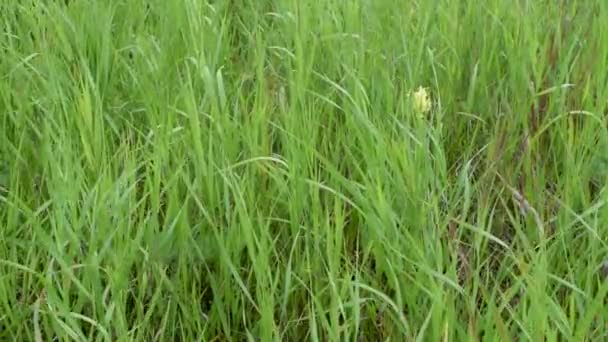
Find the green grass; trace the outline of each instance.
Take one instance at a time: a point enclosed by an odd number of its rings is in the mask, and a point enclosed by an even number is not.
[[[602,278],[601,265],[608,257],[608,123],[606,117],[608,102],[608,1],[487,0],[389,1],[70,0],[62,1],[15,0],[0,2],[0,295],[0,340],[185,341],[523,341],[604,340],[608,338],[607,282]],[[433,104],[429,113],[416,111],[411,93],[426,86]]]

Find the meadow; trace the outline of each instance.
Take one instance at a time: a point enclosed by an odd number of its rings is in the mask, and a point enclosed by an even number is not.
[[[0,341],[604,341],[608,339],[608,192],[608,70],[608,2],[553,0],[317,0],[0,0],[0,256]]]

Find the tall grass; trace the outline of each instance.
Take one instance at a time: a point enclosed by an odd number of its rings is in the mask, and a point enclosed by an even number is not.
[[[608,4],[604,1],[447,1],[305,1],[83,0],[51,1],[23,0],[0,2],[0,124],[3,133],[0,154],[0,338],[4,340],[278,341],[605,340],[608,314],[604,307],[608,290],[600,269],[607,255],[608,198],[605,189],[608,160],[607,104]],[[430,112],[417,110],[412,92],[424,86],[433,102]]]

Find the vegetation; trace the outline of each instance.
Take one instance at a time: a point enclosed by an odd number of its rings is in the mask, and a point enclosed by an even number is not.
[[[608,138],[607,119],[608,2],[597,0],[386,1],[72,0],[59,1],[17,0],[0,2],[0,266],[0,340],[275,341],[414,341],[607,340],[607,205]]]

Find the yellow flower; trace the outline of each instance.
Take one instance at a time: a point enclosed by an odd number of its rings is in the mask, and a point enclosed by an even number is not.
[[[413,102],[414,108],[417,112],[421,114],[430,111],[431,107],[431,103],[430,96],[425,88],[419,87],[413,94]]]

